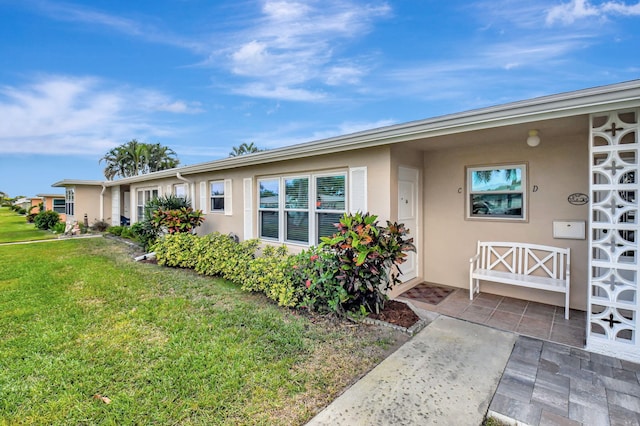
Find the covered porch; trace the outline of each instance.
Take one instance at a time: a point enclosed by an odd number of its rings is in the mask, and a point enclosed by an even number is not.
[[[424,307],[443,314],[523,334],[632,360],[640,360],[640,342],[636,336],[638,304],[637,289],[638,265],[637,220],[639,108],[624,105],[611,109],[592,105],[559,111],[524,111],[512,105],[513,111],[483,111],[471,120],[472,111],[457,121],[455,117],[438,123],[440,128],[391,147],[392,168],[412,167],[420,172],[415,236],[417,243],[416,272],[390,295],[396,297],[422,282],[459,289],[437,307]],[[564,321],[562,295],[504,284],[483,283],[482,292],[476,300],[470,302],[468,292],[468,261],[475,254],[476,241],[511,241],[569,248],[571,252],[571,317]],[[518,179],[509,178],[505,188],[498,188],[488,197],[478,197],[472,171],[500,173],[518,169]],[[585,231],[579,235],[557,235],[556,222],[583,224]],[[477,200],[498,204],[497,214],[485,214],[492,208],[475,210]],[[402,180],[398,179],[398,218],[402,221]],[[540,138],[528,144],[528,137],[533,134]]]

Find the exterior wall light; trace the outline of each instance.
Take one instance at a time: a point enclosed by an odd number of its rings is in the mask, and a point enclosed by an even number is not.
[[[529,130],[528,135],[527,141],[527,145],[531,147],[535,147],[539,145],[540,143],[540,139],[539,135],[538,130]]]

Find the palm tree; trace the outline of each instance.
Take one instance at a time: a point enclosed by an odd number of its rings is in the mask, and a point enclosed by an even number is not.
[[[107,180],[112,180],[116,177],[128,177],[177,167],[179,162],[174,151],[157,143],[153,144],[142,143],[133,138],[132,140],[122,145],[116,147],[107,152],[99,161],[107,163],[103,173]]]
[[[243,143],[237,147],[233,147],[233,150],[229,154],[230,157],[235,157],[247,154],[259,152],[264,151],[263,149],[259,148],[252,142],[248,144],[247,143]]]

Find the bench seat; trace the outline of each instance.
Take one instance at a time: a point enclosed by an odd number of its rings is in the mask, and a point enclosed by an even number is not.
[[[469,279],[470,283],[470,300],[473,300],[474,293],[480,293],[480,281],[487,281],[541,290],[556,292],[565,294],[565,319],[569,319],[570,271],[570,249],[525,243],[505,242],[485,242],[479,241],[476,255],[470,259]]]

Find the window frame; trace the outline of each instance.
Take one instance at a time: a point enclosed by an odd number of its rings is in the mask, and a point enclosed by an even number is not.
[[[219,180],[212,180],[208,182],[209,207],[209,213],[225,213],[225,207],[226,209],[225,200],[226,195],[225,190],[225,181],[221,179]],[[212,193],[212,184],[217,184],[221,185],[222,193],[214,195]],[[214,199],[222,199],[222,209],[214,208]]]
[[[52,210],[60,214],[66,214],[66,200],[61,198],[52,198]],[[58,205],[56,207],[56,203],[57,201]]]
[[[305,173],[261,177],[257,179],[257,186],[258,238],[265,241],[277,242],[305,246],[314,245],[320,243],[319,214],[337,214],[341,216],[348,211],[348,187],[349,183],[348,171],[335,171],[331,172]],[[314,200],[318,198],[317,185],[317,178],[342,176],[344,180],[344,192],[343,197],[344,209],[320,209]],[[307,179],[307,208],[297,207],[286,207],[286,182],[293,179]],[[308,228],[308,235],[307,242],[288,238],[287,218],[289,212],[301,212],[307,214]],[[268,181],[278,181],[278,207],[261,207],[261,184]],[[262,212],[272,212],[277,214],[278,238],[263,236],[263,229]]]
[[[136,189],[136,218],[138,222],[144,220],[145,212],[144,210],[147,203],[153,199],[159,197],[159,189],[156,187],[141,187]],[[140,202],[141,197],[139,196],[142,192],[142,205]]]
[[[497,164],[468,166],[465,167],[465,220],[492,221],[521,222],[528,222],[528,162],[518,162],[516,163]],[[520,170],[520,189],[502,189],[474,190],[473,185],[473,180],[474,172],[490,171],[494,171],[502,172],[511,169]],[[473,212],[474,204],[473,196],[487,196],[487,198],[503,196],[509,198],[510,195],[519,195],[521,199],[520,208],[520,214],[482,214]],[[519,210],[515,207],[514,211]],[[487,200],[486,204],[490,205]]]
[[[259,238],[269,241],[281,241],[282,224],[281,226],[282,215],[280,214],[281,198],[281,187],[282,185],[280,177],[266,177],[257,179],[257,193],[258,231]],[[278,199],[277,203],[277,207],[262,207],[261,198],[261,186],[262,182],[266,182],[269,181],[277,181],[277,187],[278,191],[277,195]],[[276,213],[277,217],[277,233],[278,237],[276,238],[268,236],[263,236],[263,231],[262,212],[267,212]]]
[[[180,198],[187,200],[188,198],[188,191],[187,184],[183,183],[177,183],[179,184],[174,184],[172,188],[172,193],[175,197]],[[179,196],[178,191],[180,188],[184,193],[184,195],[180,195]]]
[[[338,209],[320,209],[316,201],[313,206],[314,226],[314,242],[319,245],[321,236],[319,227],[320,223],[319,216],[322,214],[339,214],[341,217],[347,212],[349,196],[348,191],[348,173],[346,172],[321,173],[315,174],[313,180],[314,191],[313,194],[315,200],[318,200],[317,181],[320,178],[342,176],[344,179],[344,189],[343,199],[344,207],[342,210]]]
[[[75,212],[75,188],[66,188],[65,193],[65,214],[68,216],[73,217]]]

